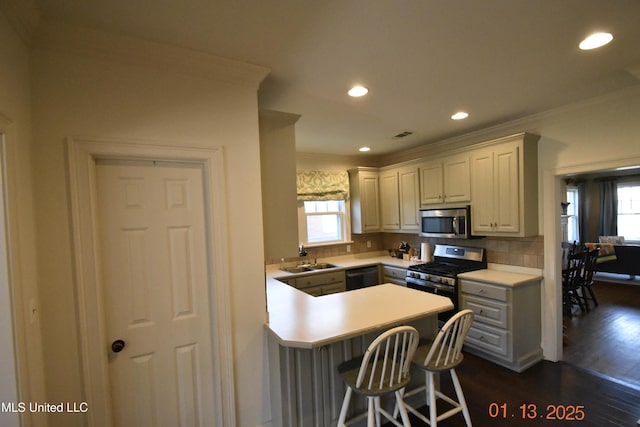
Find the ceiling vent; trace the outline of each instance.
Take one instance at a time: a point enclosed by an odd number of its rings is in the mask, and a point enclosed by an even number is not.
[[[404,138],[413,134],[413,132],[409,131],[405,131],[393,136],[393,139],[399,139]]]

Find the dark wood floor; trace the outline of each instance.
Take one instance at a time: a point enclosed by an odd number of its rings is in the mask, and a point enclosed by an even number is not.
[[[565,361],[556,363],[544,361],[519,374],[468,354],[457,370],[470,410],[473,426],[583,426],[587,427],[624,426],[634,427],[640,418],[640,287],[629,288],[623,285],[597,284],[595,290],[601,306],[587,313],[575,315],[572,319],[566,319],[568,340],[565,349]],[[560,409],[561,415],[568,414],[572,405],[584,413],[584,420],[546,419],[554,407]],[[456,427],[465,425],[462,415],[458,414],[437,424],[442,427]],[[533,420],[523,415],[522,404],[534,404],[537,411]],[[453,388],[447,375],[442,377],[442,390],[454,396]],[[412,419],[413,426],[424,426],[418,419]],[[490,416],[490,409],[497,410],[497,417]]]
[[[592,370],[624,382],[640,389],[640,286],[617,283],[596,282],[594,289],[600,305],[585,313],[575,310],[573,316],[564,318],[565,332],[564,361],[585,369]]]
[[[491,426],[525,426],[529,427],[573,425],[587,427],[626,426],[633,427],[640,418],[640,389],[632,388],[564,362],[555,363],[544,361],[519,374],[503,368],[467,353],[464,360],[457,370],[469,408],[473,425],[478,427]],[[545,419],[552,414],[553,407],[557,408],[560,418],[569,414],[571,406],[585,415],[581,420],[570,421],[559,419]],[[466,426],[461,413],[437,424],[442,427]],[[450,395],[455,396],[449,377],[445,375],[442,379],[442,390]],[[531,419],[527,417],[528,412],[523,413],[522,405],[535,405],[537,415]],[[412,426],[425,426],[421,421],[412,418]],[[489,414],[490,409],[497,410],[497,416],[493,417]],[[439,408],[446,409],[445,405]]]

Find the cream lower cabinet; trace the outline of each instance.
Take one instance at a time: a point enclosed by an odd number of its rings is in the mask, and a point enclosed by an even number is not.
[[[461,309],[470,309],[475,313],[475,317],[465,343],[465,351],[479,356],[519,373],[542,359],[541,338],[541,316],[540,277],[502,272],[483,271],[462,274],[460,279]],[[477,277],[472,280],[468,275]]]
[[[404,268],[394,266],[382,265],[382,274],[383,278],[382,283],[391,283],[396,284],[402,286],[406,286],[406,269]]]
[[[346,288],[345,274],[344,270],[327,273],[317,273],[312,275],[295,278],[295,284],[291,283],[291,278],[287,283],[294,286],[298,289],[313,296],[318,296],[341,292],[345,292]]]
[[[472,211],[471,218],[473,234],[484,236],[506,236],[521,237],[538,235],[538,211],[537,136],[526,134],[518,134],[500,139],[489,146],[472,151],[470,170],[471,179]]]

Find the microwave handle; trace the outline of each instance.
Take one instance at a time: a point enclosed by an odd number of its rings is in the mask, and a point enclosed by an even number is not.
[[[453,226],[453,230],[455,235],[459,235],[458,222],[458,217],[454,215],[452,224]]]

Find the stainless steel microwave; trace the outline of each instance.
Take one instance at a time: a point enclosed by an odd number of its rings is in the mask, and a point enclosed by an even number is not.
[[[421,226],[419,235],[425,237],[448,238],[466,239],[471,238],[470,231],[470,206],[464,206],[460,207],[450,208],[421,209],[420,214]]]

